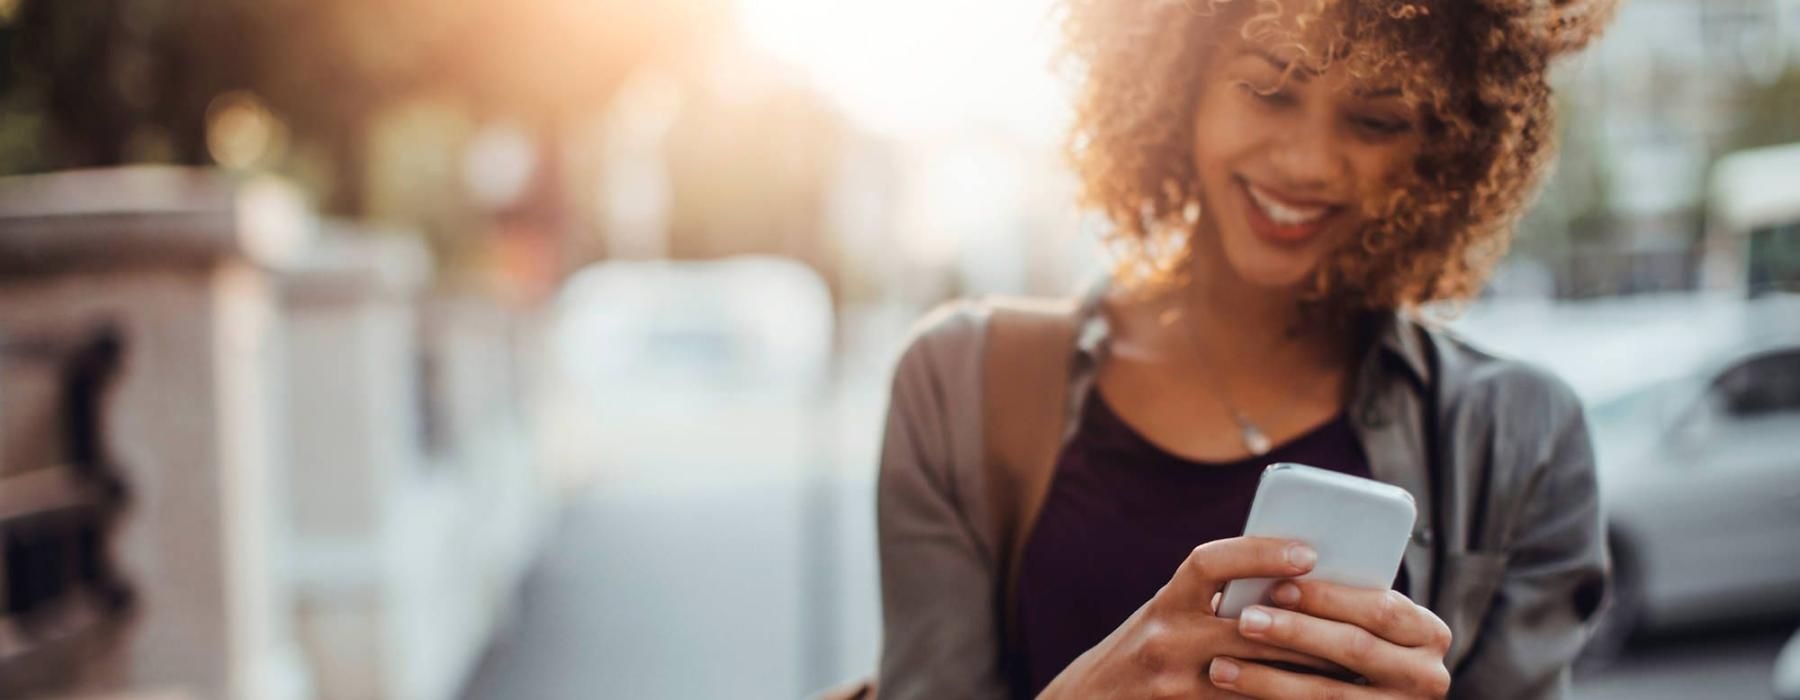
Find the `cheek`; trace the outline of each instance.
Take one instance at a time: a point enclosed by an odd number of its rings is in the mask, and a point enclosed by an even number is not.
[[[1361,148],[1352,160],[1360,196],[1377,201],[1385,200],[1393,190],[1404,185],[1411,175],[1418,149],[1415,143],[1410,141],[1402,143]]]
[[[1250,114],[1232,92],[1238,88],[1223,83],[1208,89],[1201,97],[1191,121],[1193,146],[1191,151],[1197,168],[1204,178],[1209,171],[1219,173],[1236,157],[1252,149],[1259,138],[1258,127],[1259,121]]]
[[[1195,169],[1204,179],[1214,167],[1218,160],[1218,141],[1212,137],[1218,130],[1216,126],[1217,120],[1206,105],[1203,104],[1197,108],[1192,124],[1190,155]]]

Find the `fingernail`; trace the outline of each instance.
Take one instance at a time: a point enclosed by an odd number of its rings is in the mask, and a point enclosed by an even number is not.
[[[1273,621],[1269,614],[1254,607],[1244,609],[1240,619],[1241,628],[1246,632],[1261,632],[1269,628]]]
[[[1296,544],[1287,548],[1286,557],[1289,563],[1297,568],[1308,569],[1317,561],[1316,551],[1306,545]]]
[[[1239,674],[1239,666],[1231,660],[1221,657],[1216,657],[1211,663],[1209,669],[1210,678],[1216,683],[1227,684],[1236,680]]]
[[[1291,606],[1298,603],[1301,595],[1300,590],[1295,583],[1288,582],[1284,582],[1277,585],[1272,591],[1271,596],[1274,601],[1282,605]]]

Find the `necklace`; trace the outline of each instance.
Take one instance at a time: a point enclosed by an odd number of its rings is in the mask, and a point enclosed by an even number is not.
[[[1267,433],[1232,401],[1228,387],[1217,373],[1217,366],[1194,336],[1183,310],[1181,322],[1183,336],[1190,349],[1206,366],[1206,379],[1213,385],[1214,395],[1238,428],[1240,439],[1247,450],[1257,457],[1265,456],[1272,448],[1272,442]],[[1289,393],[1286,406],[1276,415],[1284,415],[1296,399],[1299,391]]]

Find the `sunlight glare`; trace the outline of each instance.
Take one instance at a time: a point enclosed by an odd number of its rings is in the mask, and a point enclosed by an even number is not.
[[[1050,14],[1051,0],[910,0],[740,0],[739,19],[751,44],[797,66],[859,122],[877,130],[892,133],[934,132],[975,125],[990,125],[1013,130],[1030,139],[1054,139],[1066,112],[1062,89],[1048,68],[1058,30]]]

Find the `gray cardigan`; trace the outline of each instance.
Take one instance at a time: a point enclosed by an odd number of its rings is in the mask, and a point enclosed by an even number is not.
[[[1551,698],[1568,696],[1569,670],[1601,601],[1608,570],[1591,447],[1579,402],[1563,382],[1535,368],[1486,354],[1450,335],[1388,313],[1359,367],[1349,411],[1376,479],[1406,488],[1419,506],[1418,522],[1402,562],[1414,595],[1450,625],[1455,639],[1445,663],[1454,675],[1452,698]],[[1002,657],[999,548],[983,495],[981,371],[986,310],[980,303],[955,301],[921,320],[895,370],[881,456],[877,502],[884,636],[878,681],[882,700],[1009,697]],[[1079,307],[1062,441],[1071,437],[1108,345],[1109,325],[1099,303],[1106,285],[1096,285]]]

